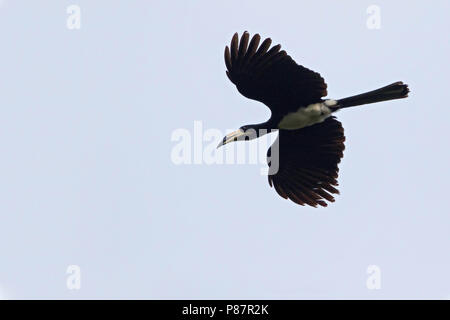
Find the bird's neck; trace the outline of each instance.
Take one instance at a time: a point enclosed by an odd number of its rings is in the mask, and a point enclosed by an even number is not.
[[[272,132],[275,130],[277,130],[276,124],[269,119],[269,120],[263,123],[255,124],[248,126],[256,132],[257,137],[260,137],[264,135]]]

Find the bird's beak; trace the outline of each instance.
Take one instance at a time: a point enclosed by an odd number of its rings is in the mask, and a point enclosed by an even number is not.
[[[245,136],[245,132],[243,130],[239,129],[239,130],[233,132],[229,134],[224,137],[222,142],[216,147],[218,148],[226,144],[233,141],[237,141],[240,137]]]

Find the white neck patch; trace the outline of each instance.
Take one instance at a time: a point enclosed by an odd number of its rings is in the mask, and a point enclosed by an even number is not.
[[[329,107],[333,106],[337,104],[337,100],[326,100],[326,101],[309,105],[305,107],[300,107],[297,111],[289,113],[282,118],[278,125],[279,128],[282,129],[293,130],[302,128],[316,124],[322,122],[331,115],[332,111]]]

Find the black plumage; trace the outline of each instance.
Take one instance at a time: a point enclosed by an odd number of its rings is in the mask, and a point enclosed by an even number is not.
[[[260,38],[259,34],[254,35],[247,49],[249,35],[246,31],[242,37],[241,41],[238,45],[238,33],[234,34],[230,48],[225,47],[225,62],[228,70],[226,73],[231,81],[235,84],[239,92],[246,97],[266,104],[271,110],[273,114],[284,114],[295,111],[302,105],[306,106],[312,103],[320,101],[322,97],[327,96],[327,86],[323,78],[317,73],[297,64],[284,50],[280,51],[281,45],[274,46],[270,49],[271,39],[264,40],[257,51]]]
[[[331,113],[344,108],[364,104],[407,97],[409,90],[406,84],[397,82],[382,88],[359,95],[338,100],[323,100],[327,93],[327,85],[321,75],[298,64],[278,45],[271,47],[271,39],[266,39],[260,44],[261,38],[257,33],[250,41],[248,32],[244,32],[240,41],[237,33],[233,36],[230,47],[225,47],[226,74],[241,94],[248,98],[263,102],[271,111],[271,117],[266,123],[241,127],[238,135],[224,137],[224,144],[236,139],[250,129],[279,129],[279,134],[276,142],[278,150],[278,170],[268,176],[269,184],[274,187],[279,195],[300,205],[327,206],[327,202],[334,202],[333,194],[338,194],[338,166],[343,156],[345,136],[343,127]],[[315,123],[298,124],[299,128],[287,130],[282,125],[282,121],[288,115],[293,114],[312,105],[316,108],[324,108],[327,114],[321,114]],[[272,159],[271,154],[273,146],[268,150],[268,159]]]

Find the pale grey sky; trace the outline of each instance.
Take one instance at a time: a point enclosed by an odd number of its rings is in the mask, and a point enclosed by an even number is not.
[[[450,49],[448,38],[450,2],[446,1],[263,1],[107,1],[5,0],[0,7],[0,150],[0,296],[7,298],[157,298],[263,298],[267,299],[334,298],[384,299],[401,298],[444,298],[450,296],[450,241],[448,124],[450,115],[448,82]],[[262,104],[243,98],[226,77],[222,51],[234,32],[247,30],[280,43],[297,62],[322,74],[328,84],[330,98],[339,98],[371,90],[401,79],[411,86],[409,99],[345,110],[337,114],[346,131],[346,150],[340,168],[340,197],[326,209],[300,207],[279,197],[255,165],[174,165],[171,160],[171,133],[182,127],[192,131],[195,119],[202,121],[204,127],[224,130],[266,120],[270,113]],[[66,29],[67,7],[74,4],[81,7],[81,30]],[[369,290],[366,286],[368,265],[381,267],[381,290]],[[68,265],[81,267],[81,289],[72,291],[66,287]],[[381,10],[381,29],[371,30],[366,26],[368,6],[377,4]]]

